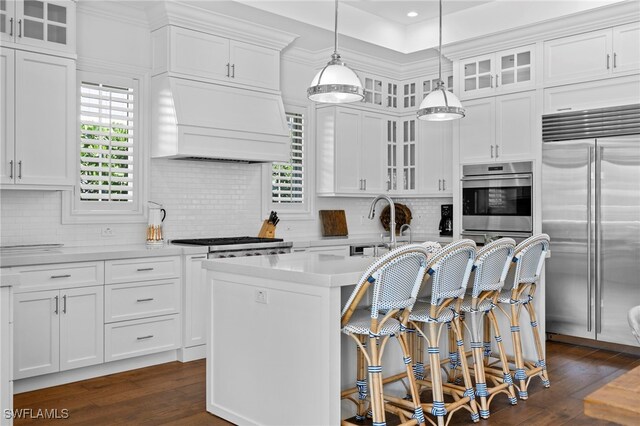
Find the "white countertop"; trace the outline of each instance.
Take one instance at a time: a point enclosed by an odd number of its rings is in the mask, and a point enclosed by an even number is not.
[[[211,271],[231,273],[237,275],[254,276],[259,278],[325,287],[339,287],[349,285],[355,285],[365,270],[375,259],[371,257],[356,256],[352,257],[318,253],[291,253],[293,254],[260,256],[225,259],[213,259],[203,262],[203,267]]]
[[[312,237],[295,237],[284,240],[293,242],[293,247],[312,247],[335,246],[382,243],[379,232],[378,234],[362,234],[350,235],[346,237],[328,237],[324,238]],[[413,243],[420,243],[428,241],[435,241],[443,243],[448,243],[454,241],[452,236],[445,237],[438,234],[429,234],[417,233],[412,236]],[[409,238],[407,234],[402,236],[397,236],[398,242],[408,242]],[[386,237],[384,242],[388,242],[388,237]]]
[[[31,265],[88,261],[122,259],[127,258],[168,256],[207,253],[208,247],[196,246],[187,246],[167,245],[156,248],[149,248],[144,244],[132,244],[128,245],[100,246],[65,247],[46,249],[20,250],[13,252],[5,252],[0,255],[0,268]]]

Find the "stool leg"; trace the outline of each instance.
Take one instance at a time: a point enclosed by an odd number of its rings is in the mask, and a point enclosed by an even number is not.
[[[530,321],[532,329],[534,341],[538,357],[537,366],[542,368],[540,374],[544,387],[550,387],[550,383],[546,367],[546,363],[543,350],[534,306],[532,304],[532,299],[525,306],[530,317]]]
[[[366,412],[367,408],[366,403],[366,398],[368,391],[366,368],[366,361],[364,355],[360,346],[356,345],[357,355],[357,370],[356,385],[358,389],[358,399],[356,419],[359,420],[364,420],[366,417]],[[366,347],[366,337],[359,334],[358,338],[362,344]]]
[[[486,327],[481,327],[482,313],[474,310],[474,312],[467,313],[471,320],[471,340],[470,344],[473,355],[474,367],[475,365],[474,373],[476,385],[476,395],[479,399],[480,411],[479,409],[480,416],[484,419],[489,418],[489,409],[487,399],[488,395],[484,367],[483,347],[480,334],[481,332],[481,328],[486,329]],[[483,321],[486,326],[487,321]]]
[[[484,336],[483,344],[484,354],[484,365],[489,367],[490,361],[490,357],[492,352],[491,345],[491,335],[490,324],[487,320],[483,322]]]
[[[454,383],[456,379],[457,370],[456,370],[459,365],[457,348],[456,347],[455,336],[453,331],[451,328],[451,324],[447,324],[448,344],[449,359],[448,380],[449,383]]]
[[[519,319],[520,311],[520,305],[517,303],[511,303],[511,310],[510,321],[513,344],[515,363],[515,373],[514,378],[519,384],[519,395],[520,399],[524,400],[528,399],[527,386],[527,377],[524,364],[520,331],[520,323]]]
[[[432,387],[433,405],[431,412],[437,419],[438,426],[445,426],[445,420],[447,412],[445,408],[440,365],[439,344],[439,338],[436,323],[427,323],[427,328],[429,339],[428,352],[429,356]]]
[[[494,330],[496,342],[498,348],[498,352],[502,366],[503,376],[503,381],[508,384],[508,394],[509,400],[512,405],[516,405],[517,403],[513,381],[510,371],[507,357],[498,325],[497,319],[493,310],[487,312],[487,321]]]
[[[369,382],[371,389],[371,394],[372,420],[374,426],[382,426],[386,424],[382,389],[383,385],[381,377],[382,375],[382,369],[380,355],[380,351],[378,345],[378,340],[376,337],[370,336],[369,341],[369,351],[371,362],[372,364],[368,366],[368,372]]]
[[[473,391],[473,386],[470,375],[467,360],[465,355],[464,340],[464,335],[462,332],[459,317],[455,317],[452,322],[452,327],[456,335],[459,357],[465,388],[465,396],[468,396],[470,399],[469,403],[471,411],[471,417],[474,423],[479,421],[479,415]]]
[[[414,375],[409,341],[410,337],[411,336],[404,333],[399,333],[398,340],[402,349],[405,366],[406,366],[407,378],[409,382],[411,396],[414,407],[414,415],[419,424],[425,424],[425,419],[422,407],[419,398],[419,392]]]

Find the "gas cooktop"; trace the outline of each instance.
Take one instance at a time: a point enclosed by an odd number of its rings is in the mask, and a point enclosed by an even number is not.
[[[230,245],[243,244],[248,244],[265,243],[282,242],[284,239],[272,238],[264,238],[244,236],[242,237],[225,237],[207,238],[185,239],[179,239],[170,241],[173,244],[182,244],[193,245],[212,246]]]

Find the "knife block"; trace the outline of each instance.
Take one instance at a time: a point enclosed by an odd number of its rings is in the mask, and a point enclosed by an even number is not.
[[[258,235],[259,238],[274,238],[275,234],[276,226],[271,223],[267,220],[264,220],[261,228]]]

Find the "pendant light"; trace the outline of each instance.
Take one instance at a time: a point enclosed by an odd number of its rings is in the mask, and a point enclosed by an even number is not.
[[[335,0],[334,52],[331,56],[331,59],[323,69],[317,73],[307,91],[307,95],[310,100],[322,103],[343,103],[359,101],[364,98],[364,91],[361,81],[354,71],[349,68],[345,63],[341,61],[340,56],[337,51],[337,40],[338,34],[337,30],[338,16],[338,0]]]
[[[465,111],[459,99],[445,88],[442,78],[441,66],[442,50],[442,0],[439,0],[439,7],[439,74],[437,87],[433,90],[423,99],[417,112],[417,118],[421,120],[430,121],[443,121],[459,119],[465,116]]]

